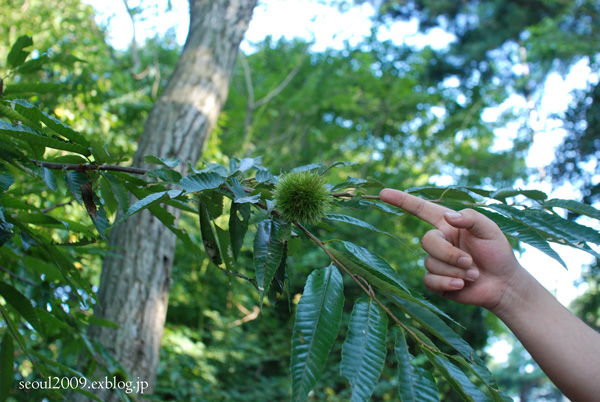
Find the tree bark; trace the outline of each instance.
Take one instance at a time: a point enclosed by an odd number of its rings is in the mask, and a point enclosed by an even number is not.
[[[240,43],[246,31],[257,0],[190,0],[190,29],[181,57],[164,91],[157,101],[147,121],[132,165],[138,167],[147,167],[143,156],[176,157],[181,161],[180,170],[186,169],[188,161],[195,163],[200,157],[204,143],[215,124],[227,97],[230,79]],[[94,326],[89,329],[91,337],[102,344],[107,350],[131,375],[131,380],[148,381],[149,387],[145,394],[153,392],[168,302],[168,294],[176,237],[147,211],[143,211],[112,230],[109,242],[113,255],[104,259],[98,296],[99,304],[94,313],[120,325],[118,329]],[[117,400],[116,394],[108,389],[95,394],[106,401]],[[170,211],[177,217],[177,211]]]

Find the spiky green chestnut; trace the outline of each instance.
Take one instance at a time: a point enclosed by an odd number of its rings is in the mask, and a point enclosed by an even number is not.
[[[284,219],[290,222],[296,222],[312,224],[318,224],[329,211],[333,200],[329,190],[323,178],[315,173],[304,171],[299,172],[291,172],[281,177],[275,188],[274,197],[276,201],[276,209]]]

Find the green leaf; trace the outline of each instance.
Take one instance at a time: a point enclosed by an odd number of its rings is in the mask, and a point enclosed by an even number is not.
[[[599,258],[600,254],[596,253],[587,246],[584,242],[589,242],[600,245],[600,232],[591,228],[562,218],[558,215],[535,209],[525,209],[523,210],[501,204],[492,204],[487,207],[505,214],[546,235],[550,240],[567,245],[586,251]]]
[[[229,231],[221,228],[214,222],[214,227],[219,245],[219,248],[221,255],[222,260],[227,268],[228,269],[234,271],[235,260],[230,236]]]
[[[212,172],[205,173],[200,173],[192,175],[185,177],[180,181],[180,185],[182,186],[186,193],[198,192],[209,189],[214,189],[219,187],[226,182],[224,180],[219,174]]]
[[[48,187],[51,191],[56,191],[57,189],[57,181],[56,177],[52,171],[52,170],[45,167],[41,167],[40,170],[40,174],[42,178]]]
[[[68,188],[71,192],[78,203],[81,204],[83,203],[81,185],[90,181],[89,177],[84,173],[79,172],[75,171],[70,171],[65,174],[65,182]]]
[[[600,210],[597,209],[589,205],[578,202],[573,200],[557,199],[552,199],[547,201],[542,204],[543,207],[556,207],[566,209],[572,212],[594,218],[600,220]]]
[[[106,214],[104,207],[97,196],[94,194],[94,201],[97,208],[96,213],[96,217],[95,217],[88,213],[93,223],[101,237],[105,240],[108,240],[106,232],[110,227],[110,222]]]
[[[259,183],[276,183],[276,179],[273,175],[272,173],[267,170],[258,170],[256,173],[255,178],[258,184]]]
[[[131,205],[127,212],[121,219],[121,221],[126,219],[130,216],[142,210],[161,203],[181,193],[179,190],[171,190],[167,191],[162,191],[155,193],[151,194]]]
[[[146,155],[144,158],[147,163],[157,164],[166,166],[170,168],[174,168],[179,165],[179,159],[177,158],[161,158],[154,156],[150,155]]]
[[[292,341],[291,372],[292,379],[293,401],[304,401],[322,374],[328,356],[339,331],[344,302],[343,285],[343,279],[337,268],[331,266],[322,269],[314,270],[309,276],[297,308]]]
[[[351,177],[352,176],[348,176],[346,182],[336,185],[331,189],[332,193],[340,189],[349,188],[353,188],[360,187],[361,185],[369,183],[368,181],[363,179]]]
[[[394,296],[390,296],[390,300],[400,308],[405,313],[417,322],[431,334],[443,342],[451,346],[461,354],[468,362],[472,363],[471,367],[487,385],[495,385],[495,381],[483,362],[477,355],[473,348],[436,315],[430,310],[411,301],[405,300]]]
[[[222,263],[221,255],[216,237],[212,227],[212,223],[203,194],[200,194],[199,201],[199,218],[202,240],[205,249],[208,256],[213,263],[218,266]]]
[[[32,37],[25,35],[21,35],[15,42],[11,48],[7,56],[6,63],[10,68],[14,68],[24,63],[26,59],[30,52],[22,49],[29,47],[33,45]]]
[[[15,288],[4,282],[0,282],[0,294],[6,301],[10,305],[38,332],[41,333],[42,329],[38,318],[32,305],[30,300],[17,290]]]
[[[280,231],[285,230],[286,225],[282,225],[271,219],[267,219],[258,224],[256,236],[254,242],[254,262],[256,274],[257,285],[259,290],[261,307],[264,296],[268,291],[270,284],[277,269],[283,257],[284,242],[281,239]]]
[[[14,368],[14,350],[13,339],[9,331],[5,330],[2,340],[0,352],[0,402],[6,401],[8,397],[13,384],[15,371]]]
[[[51,137],[25,125],[14,125],[5,121],[0,121],[0,134],[23,140],[35,146],[40,146],[78,153],[87,156],[91,155],[91,152],[85,147],[79,144],[63,140],[55,137]]]
[[[543,192],[538,190],[529,190],[515,189],[509,188],[511,189],[502,189],[492,192],[489,197],[500,201],[506,204],[506,198],[514,197],[520,195],[522,195],[528,198],[538,201],[543,201],[547,199],[547,195]]]
[[[44,66],[52,64],[58,64],[64,66],[72,66],[76,62],[81,62],[85,63],[85,61],[71,54],[55,54],[51,57],[47,54],[42,54],[37,58],[28,60],[19,66],[16,70],[20,73],[30,73],[41,70]]]
[[[439,392],[432,374],[428,371],[411,363],[413,358],[409,352],[404,332],[401,328],[398,328],[395,343],[395,352],[398,362],[398,389],[401,402],[439,402]]]
[[[25,83],[9,84],[5,86],[3,94],[5,96],[11,96],[27,94],[43,94],[50,93],[55,94],[67,92],[71,89],[64,84],[54,83],[30,83]]]
[[[355,304],[351,315],[347,337],[342,346],[342,357],[340,371],[343,376],[348,379],[352,388],[351,402],[368,401],[376,386],[384,365],[386,354],[387,314],[371,299],[358,299]]]
[[[148,177],[157,178],[165,182],[174,183],[179,183],[182,178],[181,174],[175,170],[170,169],[166,168],[162,168],[158,169],[154,169],[149,171],[146,175]]]
[[[383,290],[394,293],[401,291],[401,296],[410,295],[410,291],[404,284],[400,276],[387,262],[377,255],[362,247],[356,245],[350,242],[342,241],[342,243],[347,250],[339,251],[330,248],[330,252],[355,274],[360,275],[373,285]]]
[[[474,198],[466,191],[461,187],[418,187],[405,190],[408,193],[415,193],[421,195],[428,199],[437,199],[465,201],[470,203],[475,202]]]
[[[243,245],[244,238],[247,232],[250,218],[250,204],[240,204],[232,203],[230,212],[229,225],[229,232],[231,237],[230,241],[233,249],[234,260],[237,260],[240,251]]]
[[[560,256],[550,245],[544,238],[542,235],[532,228],[518,221],[507,218],[503,215],[498,214],[482,208],[476,208],[474,209],[491,219],[498,225],[504,234],[519,241],[526,243],[536,248],[557,261],[566,268],[567,268],[565,263]]]
[[[112,173],[102,172],[101,175],[104,179],[109,185],[112,192],[118,203],[120,209],[125,213],[129,208],[129,198],[128,193],[125,187],[121,182],[119,178],[111,174]]]
[[[430,351],[424,348],[421,348],[431,363],[441,372],[444,377],[461,397],[465,401],[492,401],[492,399],[486,395],[471,382],[464,372],[448,360],[440,356],[435,355]]]
[[[364,228],[376,232],[381,233],[388,236],[397,241],[403,244],[397,237],[389,233],[379,229],[373,226],[368,223],[354,217],[345,215],[337,214],[327,214],[325,217],[326,220],[332,221],[341,222]]]
[[[55,133],[60,135],[75,143],[80,145],[85,148],[89,148],[91,145],[89,141],[81,134],[52,116],[44,112],[35,106],[21,99],[18,99],[12,102],[14,102],[16,110],[23,115],[39,124],[38,122],[42,122]],[[106,151],[102,149],[102,143],[96,141],[97,145],[96,146],[98,152],[102,151],[106,154]],[[94,151],[94,147],[92,143],[92,151]],[[98,161],[98,163],[104,163]]]
[[[257,203],[260,199],[260,194],[254,195],[249,195],[244,189],[239,182],[234,176],[230,178],[231,185],[228,185],[234,195],[234,202],[242,204],[245,203]]]
[[[0,164],[0,194],[6,192],[14,182],[15,180],[12,174],[7,170],[3,164]]]

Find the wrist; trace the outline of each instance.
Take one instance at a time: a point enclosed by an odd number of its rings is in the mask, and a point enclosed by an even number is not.
[[[541,286],[534,277],[517,262],[515,261],[516,266],[511,270],[515,273],[507,279],[504,285],[504,290],[500,299],[496,305],[488,309],[506,323],[513,320],[524,312],[531,304],[534,299],[538,289]]]

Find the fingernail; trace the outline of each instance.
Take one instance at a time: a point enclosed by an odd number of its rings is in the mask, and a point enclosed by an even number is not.
[[[466,256],[463,256],[459,258],[457,262],[458,265],[465,268],[469,268],[472,264],[472,260],[471,258]]]
[[[452,281],[451,279],[450,285],[451,287],[456,289],[460,289],[463,287],[464,283],[462,279],[453,279]]]
[[[453,220],[454,220],[458,219],[462,217],[462,215],[460,212],[454,211],[447,211],[449,212],[445,212],[445,216],[450,219]]]
[[[466,279],[474,281],[475,280],[479,277],[479,271],[476,269],[470,269],[466,271]]]

